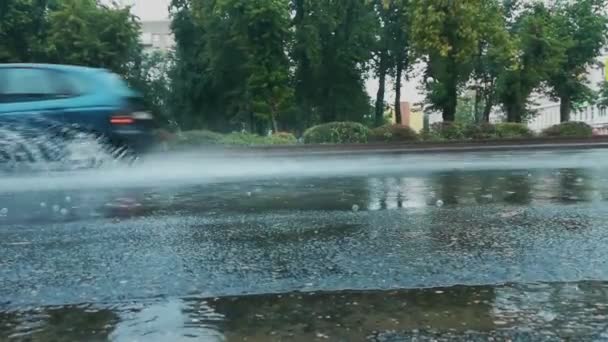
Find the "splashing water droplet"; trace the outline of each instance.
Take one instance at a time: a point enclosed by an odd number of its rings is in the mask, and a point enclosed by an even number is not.
[[[359,206],[355,204],[355,205],[352,206],[352,210],[353,212],[357,212],[361,209],[360,208]]]
[[[68,214],[68,210],[66,208],[62,208],[60,211],[61,215],[65,215],[64,216]]]
[[[436,206],[439,207],[443,207],[444,205],[444,201],[440,200],[437,200],[436,202]]]

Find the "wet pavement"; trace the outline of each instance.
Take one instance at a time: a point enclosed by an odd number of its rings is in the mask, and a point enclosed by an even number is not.
[[[607,341],[608,337],[608,151],[444,156],[350,160],[342,163],[330,160],[301,160],[296,163],[278,162],[283,170],[267,170],[272,161],[240,161],[241,170],[214,169],[213,165],[190,164],[203,177],[175,183],[147,163],[118,179],[114,170],[55,175],[9,175],[0,180],[0,341],[434,341],[452,340],[507,341]],[[309,165],[308,171],[293,171]],[[173,174],[187,175],[178,168]],[[116,178],[116,186],[107,186]]]

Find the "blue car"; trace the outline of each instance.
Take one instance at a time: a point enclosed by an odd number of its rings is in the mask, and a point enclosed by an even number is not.
[[[137,153],[146,151],[155,144],[154,133],[155,121],[152,115],[145,110],[141,96],[130,88],[119,76],[106,70],[76,66],[41,64],[0,64],[0,127],[18,122],[53,123],[54,127],[60,126],[74,128],[103,137],[114,146],[126,147]]]

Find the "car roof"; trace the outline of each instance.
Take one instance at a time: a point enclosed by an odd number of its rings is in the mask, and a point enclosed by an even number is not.
[[[107,71],[106,69],[86,67],[84,66],[69,65],[55,64],[33,63],[0,63],[0,69],[3,68],[41,68],[50,70],[54,70],[68,72],[80,72],[78,73],[87,72],[96,72]]]

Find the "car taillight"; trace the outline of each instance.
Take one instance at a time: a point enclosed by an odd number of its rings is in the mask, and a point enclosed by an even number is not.
[[[129,125],[135,123],[135,118],[134,118],[131,116],[126,116],[122,115],[120,116],[112,116],[110,119],[110,123],[114,125]]]

